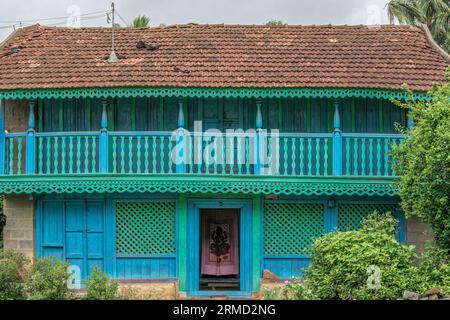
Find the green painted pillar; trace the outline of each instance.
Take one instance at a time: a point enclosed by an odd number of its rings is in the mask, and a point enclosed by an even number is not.
[[[252,291],[257,293],[260,289],[261,271],[261,266],[262,262],[261,260],[262,234],[261,226],[262,212],[262,199],[261,195],[255,195],[252,200],[253,205],[252,222],[252,241],[253,245],[252,268]]]
[[[186,195],[180,195],[178,203],[178,271],[179,287],[179,291],[186,291],[187,265],[187,199]]]

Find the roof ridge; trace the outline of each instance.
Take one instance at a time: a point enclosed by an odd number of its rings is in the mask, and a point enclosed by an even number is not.
[[[346,28],[350,29],[355,28],[365,28],[369,29],[384,28],[409,29],[416,29],[420,30],[420,28],[416,26],[403,24],[384,24],[376,25],[354,24],[288,24],[278,25],[256,24],[215,23],[211,24],[207,23],[186,23],[184,24],[176,24],[152,26],[136,28],[124,27],[116,28],[120,30],[140,30],[172,28],[206,27],[241,27],[245,28],[250,27],[279,28]],[[109,29],[112,27],[104,26],[87,26],[79,28],[75,28],[63,26],[53,26],[36,24],[18,29],[17,30],[31,29],[37,27],[40,29],[75,30],[102,30]]]

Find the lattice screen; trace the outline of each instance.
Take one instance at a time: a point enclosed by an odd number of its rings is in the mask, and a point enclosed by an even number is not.
[[[176,252],[175,220],[176,212],[175,202],[118,202],[116,209],[116,250],[118,254],[168,254]]]
[[[340,203],[338,206],[338,230],[342,231],[346,231],[360,229],[362,226],[362,220],[370,214],[376,210],[376,211],[380,213],[391,212],[393,215],[398,210],[398,206],[395,204],[375,204],[353,203]]]
[[[266,203],[264,207],[264,254],[305,254],[309,253],[311,245],[315,239],[324,233],[324,205],[319,203]]]

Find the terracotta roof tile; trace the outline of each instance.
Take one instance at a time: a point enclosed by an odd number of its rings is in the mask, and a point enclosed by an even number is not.
[[[431,47],[421,29],[409,26],[382,26],[378,29],[365,26],[287,26],[191,25],[116,30],[116,52],[121,58],[117,64],[109,64],[106,59],[111,51],[111,28],[87,28],[75,29],[39,26],[25,28],[22,33],[13,38],[0,52],[0,89],[111,87],[144,86],[159,87],[163,86],[182,87],[299,88],[303,87],[326,88],[369,88],[398,89],[406,82],[412,90],[426,91],[434,81],[442,81],[444,71],[448,64],[445,58]],[[157,50],[138,49],[136,45],[139,41],[160,45]],[[18,52],[12,53],[12,48],[18,48]]]

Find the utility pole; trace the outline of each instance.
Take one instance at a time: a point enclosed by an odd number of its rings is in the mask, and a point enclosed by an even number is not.
[[[115,13],[114,2],[112,2],[111,5],[112,23],[112,49],[109,57],[108,60],[109,63],[115,63],[119,61],[119,60],[115,52]]]

